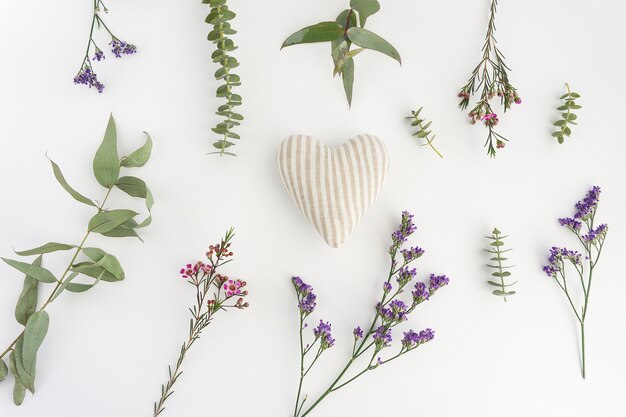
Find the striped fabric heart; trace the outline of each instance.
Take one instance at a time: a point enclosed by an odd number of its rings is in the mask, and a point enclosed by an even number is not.
[[[292,136],[283,141],[278,149],[276,158],[279,173],[286,188],[302,213],[331,247],[337,248],[345,241],[365,214],[381,190],[388,170],[388,153],[383,143],[375,136],[363,134],[349,140],[339,147],[331,148],[309,136],[299,135]]]

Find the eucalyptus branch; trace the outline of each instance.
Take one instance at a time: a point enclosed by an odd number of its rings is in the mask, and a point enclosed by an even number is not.
[[[7,258],[1,258],[4,262],[26,275],[22,291],[18,299],[15,311],[15,318],[24,328],[0,355],[0,381],[4,380],[10,368],[15,380],[13,395],[14,403],[20,406],[24,399],[26,390],[35,391],[35,377],[37,353],[47,333],[49,325],[49,315],[45,309],[65,291],[77,293],[88,291],[101,281],[114,282],[124,280],[125,274],[117,258],[101,249],[85,246],[90,235],[95,233],[110,237],[139,237],[136,230],[151,224],[151,214],[139,224],[134,218],[139,214],[131,210],[106,208],[106,204],[113,189],[116,188],[132,196],[144,199],[149,213],[153,204],[153,197],[144,181],[136,177],[126,176],[120,177],[120,169],[125,168],[141,167],[149,160],[153,143],[148,135],[146,144],[127,157],[118,158],[116,129],[114,119],[110,117],[103,140],[95,155],[93,162],[93,170],[95,178],[107,191],[101,203],[97,203],[81,194],[69,185],[57,164],[51,160],[54,176],[62,187],[75,200],[96,209],[96,213],[89,222],[84,236],[78,245],[50,242],[32,249],[15,252],[20,256],[38,256],[31,264]],[[58,279],[51,271],[42,266],[43,255],[60,251],[74,251],[67,266]],[[45,301],[38,307],[39,283],[55,285]],[[73,281],[81,275],[91,282],[79,283]],[[2,360],[9,354],[9,366]],[[81,254],[85,256],[85,260],[77,262]]]
[[[582,107],[575,102],[576,99],[581,98],[579,94],[570,90],[570,86],[566,83],[565,85],[567,90],[565,94],[560,97],[561,100],[565,100],[563,104],[556,109],[562,111],[561,115],[561,119],[553,123],[554,126],[558,127],[558,130],[552,133],[553,137],[557,138],[558,143],[562,144],[565,137],[570,137],[571,133],[570,125],[577,125],[576,120],[578,116],[571,111]]]
[[[507,289],[514,285],[517,281],[510,283],[505,283],[505,278],[511,276],[511,273],[506,270],[512,268],[512,266],[507,266],[503,263],[509,259],[502,255],[512,250],[508,249],[503,250],[504,243],[503,240],[508,237],[501,234],[500,230],[494,227],[491,236],[485,236],[486,239],[490,240],[490,249],[483,249],[487,252],[493,255],[489,260],[493,263],[485,265],[491,268],[497,270],[490,275],[499,278],[499,282],[495,282],[490,280],[486,281],[493,286],[498,287],[498,289],[492,291],[492,294],[503,297],[504,301],[508,301],[506,297],[514,295],[517,292]]]
[[[432,123],[431,121],[426,122],[426,120],[419,117],[423,107],[421,107],[416,111],[412,111],[412,115],[405,118],[411,120],[411,126],[419,128],[412,136],[417,136],[417,138],[423,139],[427,142],[424,144],[419,145],[421,146],[430,146],[433,151],[441,158],[443,158],[442,154],[434,147],[433,142],[435,138],[435,135],[430,136],[432,132],[428,130]]]
[[[178,358],[172,372],[172,366],[168,367],[168,381],[161,386],[161,395],[158,401],[154,403],[153,410],[154,417],[159,416],[165,409],[166,400],[173,394],[173,387],[182,373],[181,369],[188,352],[193,344],[200,338],[202,332],[212,321],[216,313],[231,308],[243,309],[248,307],[248,303],[244,301],[244,297],[248,295],[248,291],[243,289],[246,285],[245,281],[231,279],[217,272],[221,267],[232,260],[233,253],[230,248],[234,235],[234,231],[231,227],[219,243],[210,246],[207,255],[208,263],[199,261],[194,264],[188,264],[180,270],[181,276],[194,286],[196,294],[196,304],[190,310],[191,315],[188,338],[182,345]],[[236,298],[234,302],[230,301]]]
[[[237,15],[227,7],[227,0],[203,0],[203,4],[210,4],[211,10],[205,21],[214,27],[208,36],[208,40],[215,44],[216,49],[211,56],[214,63],[218,63],[220,67],[215,74],[216,80],[225,82],[216,89],[217,98],[224,98],[227,102],[218,108],[216,114],[226,119],[218,124],[211,131],[222,137],[212,145],[218,150],[209,154],[214,154],[236,156],[227,149],[234,145],[233,139],[240,139],[239,135],[230,130],[234,127],[239,126],[243,119],[242,115],[234,111],[236,106],[241,106],[242,102],[241,96],[232,92],[233,87],[241,86],[240,76],[230,71],[239,66],[238,60],[229,54],[237,48],[230,36],[237,33],[232,27],[230,23]]]
[[[490,15],[488,26],[482,50],[483,54],[480,62],[474,69],[468,81],[458,94],[461,99],[459,106],[463,111],[469,106],[471,97],[480,90],[480,98],[468,114],[472,124],[482,120],[488,129],[488,135],[485,145],[488,149],[489,157],[496,157],[496,150],[505,147],[505,142],[509,140],[494,130],[499,120],[491,105],[491,100],[497,95],[505,113],[514,103],[520,104],[521,100],[515,87],[510,84],[508,76],[509,69],[504,60],[504,56],[499,49],[495,37],[496,26],[495,21],[497,10],[498,0],[491,0]]]

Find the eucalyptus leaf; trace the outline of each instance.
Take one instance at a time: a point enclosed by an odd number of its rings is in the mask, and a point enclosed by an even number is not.
[[[20,406],[23,402],[25,395],[26,387],[21,383],[19,375],[17,371],[16,361],[15,356],[15,352],[11,351],[9,358],[9,368],[14,377],[15,382],[14,383],[13,395],[14,405]]]
[[[144,181],[136,177],[130,176],[125,176],[120,178],[119,178],[115,185],[121,190],[130,195],[134,197],[145,198],[147,193],[147,189],[146,185]]]
[[[26,263],[10,259],[4,258],[0,258],[6,263],[11,266],[23,273],[39,281],[46,283],[53,283],[58,281],[51,272],[44,268],[33,264],[33,265]]]
[[[76,247],[75,245],[72,245],[54,242],[50,242],[41,246],[31,249],[23,251],[15,251],[16,254],[20,256],[27,256],[39,254],[43,254],[50,253],[58,251],[63,251],[72,249]]]
[[[124,272],[119,262],[115,256],[109,254],[98,248],[83,248],[83,252],[99,266],[119,280],[123,280],[125,276]]]
[[[146,196],[145,200],[146,204],[146,207],[149,213],[148,217],[141,222],[140,224],[135,227],[137,228],[142,228],[147,226],[151,224],[152,221],[151,210],[154,204],[154,201],[153,196],[149,188],[146,185]],[[228,143],[230,142],[225,142]]]
[[[342,78],[344,89],[349,106],[351,106],[353,90],[354,78],[354,62],[351,57],[347,57],[344,63],[342,73]]]
[[[298,44],[311,43],[326,42],[335,40],[343,36],[344,30],[342,26],[336,22],[319,22],[318,24],[306,27],[290,35],[284,42],[281,48]]]
[[[9,371],[8,367],[4,361],[0,357],[0,381],[3,381],[7,376]]]
[[[347,30],[347,37],[355,44],[363,48],[377,51],[389,56],[394,59],[396,59],[401,65],[401,58],[397,50],[387,41],[378,35],[366,29],[357,27],[353,27]]]
[[[38,285],[39,281],[27,275],[26,274],[24,281],[23,288],[18,299],[15,311],[15,317],[18,323],[25,325],[30,317],[36,310],[38,299]],[[34,266],[40,267],[42,262],[42,256],[40,255],[33,263]]]
[[[93,168],[94,174],[98,182],[105,188],[112,188],[115,184],[119,176],[120,166],[117,149],[117,136],[115,122],[112,114],[109,119],[103,140],[95,155],[93,162]]]
[[[95,203],[90,199],[84,196],[75,190],[69,185],[65,179],[59,166],[53,161],[49,159],[52,166],[54,175],[58,182],[76,201],[95,207],[97,207]]]
[[[103,235],[109,237],[135,237],[139,239],[139,240],[143,242],[143,240],[134,229],[123,225],[121,225],[107,232],[101,233]]]
[[[47,333],[49,325],[49,318],[48,314],[44,309],[35,313],[29,318],[24,331],[23,340],[21,350],[21,364],[28,375],[32,377],[32,381],[24,381],[21,372],[19,372],[20,368],[18,362],[18,372],[24,384],[30,391],[34,393],[34,381],[37,353]],[[30,386],[27,382],[33,382]]]
[[[350,0],[350,6],[354,9],[359,12],[359,16],[360,26],[363,28],[368,17],[376,13],[380,10],[380,3],[376,0]]]
[[[68,277],[64,279],[60,286],[57,288],[52,297],[51,300],[52,301],[56,300],[66,288],[72,281],[72,280],[78,276],[78,273],[74,272],[73,273],[68,276]]]
[[[90,232],[99,233],[107,232],[113,229],[127,221],[135,217],[138,213],[131,210],[121,209],[116,209],[118,210],[103,211],[93,216],[89,223],[88,227]]]
[[[152,148],[153,146],[153,142],[150,136],[147,132],[143,132],[146,134],[146,141],[144,145],[126,157],[121,160],[121,166],[126,167],[141,167],[145,165],[148,161],[151,155]]]

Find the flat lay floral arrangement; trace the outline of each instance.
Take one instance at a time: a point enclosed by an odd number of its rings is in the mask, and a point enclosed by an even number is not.
[[[280,247],[255,247],[255,251],[269,251],[260,272],[273,274],[275,291],[291,293],[278,309],[290,311],[292,341],[280,340],[280,346],[293,346],[295,361],[280,357],[281,366],[291,370],[291,403],[278,405],[276,415],[299,417],[322,415],[322,403],[330,415],[346,414],[332,408],[331,396],[370,378],[376,387],[375,394],[383,397],[395,387],[380,382],[371,375],[386,375],[394,385],[399,362],[414,379],[415,388],[434,382],[419,379],[418,357],[431,358],[444,337],[454,337],[450,324],[458,314],[448,297],[457,282],[472,281],[474,273],[444,275],[458,259],[451,248],[446,254],[446,264],[432,271],[421,262],[432,253],[414,243],[420,224],[437,224],[440,239],[454,240],[456,233],[441,219],[420,217],[420,206],[393,208],[400,217],[392,219],[366,214],[378,199],[391,199],[382,190],[395,159],[391,140],[411,142],[412,150],[437,164],[448,164],[449,152],[439,150],[455,140],[445,135],[447,121],[415,91],[415,106],[397,114],[395,122],[401,124],[406,137],[383,139],[361,132],[339,146],[331,147],[307,135],[293,134],[277,146],[275,186],[281,182],[300,213],[317,231],[332,250],[338,252],[361,221],[379,224],[393,220],[398,225],[390,233],[376,228],[377,240],[366,242],[371,248],[383,248],[388,270],[369,269],[368,274],[341,278],[371,290],[366,300],[347,294],[351,306],[363,307],[364,315],[345,332],[341,318],[327,315],[329,303],[317,290],[333,283],[302,268],[288,273],[273,272],[282,255]],[[152,222],[154,198],[149,186],[134,173],[149,163],[155,143],[148,133],[139,149],[126,150],[111,113],[98,144],[95,140],[90,174],[103,194],[96,199],[70,185],[79,174],[66,172],[46,154],[57,184],[76,202],[93,212],[75,220],[85,224],[84,234],[67,243],[40,236],[36,228],[24,234],[34,247],[1,256],[5,280],[19,278],[22,286],[10,315],[20,327],[16,334],[0,333],[0,384],[12,383],[12,402],[18,407],[38,391],[41,359],[55,319],[49,307],[52,303],[62,314],[63,300],[87,292],[94,295],[102,284],[146,277],[127,277],[119,259],[110,252],[120,237],[139,245],[159,236],[142,233]],[[482,302],[496,315],[520,306],[533,295],[526,285],[537,279],[565,297],[555,298],[552,306],[535,305],[547,313],[564,308],[575,318],[570,339],[544,349],[541,354],[558,356],[565,350],[578,353],[581,380],[590,379],[595,357],[602,351],[594,347],[591,290],[612,277],[598,266],[606,242],[612,245],[600,202],[615,189],[592,184],[597,178],[591,169],[580,169],[589,178],[577,188],[582,198],[560,192],[540,204],[545,217],[564,232],[560,236],[543,236],[531,247],[522,245],[523,232],[513,228],[514,215],[498,211],[498,228],[485,210],[475,217],[481,228],[474,248],[464,248],[483,269],[471,285],[485,293],[485,299],[467,300],[467,310]],[[209,357],[230,363],[241,375],[254,371],[239,366],[237,358],[216,347],[221,334],[215,318],[246,335],[245,318],[252,317],[272,332],[277,323],[261,322],[254,310],[277,302],[255,297],[264,284],[256,276],[237,276],[237,267],[250,262],[234,248],[249,236],[240,230],[220,193],[231,185],[225,172],[205,179],[215,189],[205,195],[212,203],[202,208],[210,224],[223,220],[234,223],[222,236],[207,236],[200,226],[184,233],[201,235],[208,245],[197,248],[203,256],[183,259],[156,257],[161,273],[151,281],[175,280],[190,293],[184,305],[173,299],[162,305],[165,311],[185,311],[183,340],[166,335],[178,357],[164,357],[161,381],[154,381],[152,416],[183,415],[174,392],[191,388],[181,382]],[[451,94],[450,119],[461,109],[485,138],[481,163],[494,165],[493,178],[507,178],[494,160],[502,151],[515,156],[514,142],[537,138],[522,138],[513,130],[500,130],[506,114],[526,102],[511,67],[522,67],[513,47],[498,43],[497,35],[516,28],[496,26],[503,0],[480,0],[476,6],[484,9],[484,21],[472,22],[484,32],[484,39],[464,39],[468,49],[476,49],[477,62],[459,62],[454,70],[460,80],[470,74]],[[355,81],[357,59],[372,54],[362,65],[374,65],[382,54],[401,66],[403,61],[390,36],[388,41],[384,21],[375,21],[387,13],[385,0],[338,0],[336,15],[310,18],[311,24],[301,28],[288,18],[279,22],[283,34],[281,71],[298,71],[290,55],[296,48],[324,48],[332,64],[306,63],[341,82],[343,112],[356,112],[352,103],[366,101]],[[254,94],[255,85],[244,91],[241,77],[253,64],[240,59],[238,31],[251,31],[237,20],[246,3],[229,0],[203,0],[206,47],[202,52],[211,66],[212,92],[207,93],[204,117],[212,150],[197,149],[184,137],[176,138],[178,145],[220,168],[238,164],[236,155],[259,137],[242,138],[243,108],[243,92]],[[143,50],[132,43],[115,20],[115,1],[88,0],[92,5],[84,53],[77,72],[66,79],[94,97],[107,97],[106,76],[98,67],[103,60],[121,62],[109,70],[124,72],[123,61],[142,58]],[[577,127],[589,100],[564,82],[554,85],[551,109],[542,120],[527,121],[546,127],[543,140],[557,152],[585,139]],[[246,397],[222,374],[203,376],[203,395],[210,401],[242,401]],[[260,213],[250,206],[248,214],[281,229],[275,213]],[[558,204],[576,201],[572,216],[558,217]],[[199,216],[199,211],[187,210],[188,197],[169,196],[180,201],[180,211],[186,216]],[[399,179],[412,193],[419,194],[419,177]],[[367,416],[367,399],[352,406],[354,414]],[[528,250],[546,255],[544,265],[528,260]],[[111,204],[115,193],[133,201],[130,206]],[[50,257],[64,257],[62,268],[48,266]],[[329,275],[333,275],[333,262],[317,259]],[[429,305],[441,306],[444,316],[433,317]],[[481,332],[499,331],[488,322],[480,322]],[[308,249],[302,252],[302,263],[312,254],[327,253]],[[494,202],[501,203],[497,186],[490,190]],[[521,266],[535,270],[535,277],[520,272]],[[171,190],[179,184],[159,184],[159,190]],[[464,348],[461,343],[446,349],[446,354]],[[246,349],[252,350],[259,341],[246,340]],[[167,236],[168,245],[176,246],[178,237]],[[402,50],[402,57],[417,54],[417,50]],[[438,204],[429,196],[419,204]],[[155,136],[156,150],[160,141],[172,140]],[[96,377],[85,370],[85,379]],[[54,383],[44,387],[54,392]],[[268,154],[276,146],[268,143]]]

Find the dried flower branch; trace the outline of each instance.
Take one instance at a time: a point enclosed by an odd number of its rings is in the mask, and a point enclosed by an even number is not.
[[[427,129],[432,125],[431,121],[426,122],[426,120],[419,117],[423,107],[421,107],[416,111],[412,111],[412,115],[405,118],[411,120],[411,126],[419,128],[413,135],[421,139],[425,139],[426,143],[419,146],[430,146],[433,151],[441,158],[443,158],[442,154],[435,148],[433,144],[436,135],[429,136],[433,132]]]
[[[379,11],[380,5],[377,0],[350,0],[350,9],[342,11],[334,21],[325,21],[302,29],[289,36],[280,48],[300,44],[311,43],[330,42],[332,56],[334,64],[333,77],[339,73],[342,77],[344,89],[349,106],[351,106],[354,80],[354,57],[365,49],[377,51],[397,60],[401,65],[401,58],[397,50],[388,42],[378,35],[363,28],[369,17]],[[350,50],[353,43],[361,48]]]
[[[230,140],[241,139],[239,135],[231,131],[232,127],[239,126],[243,119],[242,115],[234,111],[236,107],[242,105],[242,96],[232,93],[232,88],[240,86],[241,84],[239,75],[232,73],[231,70],[238,67],[239,63],[236,58],[229,54],[237,48],[230,36],[237,33],[231,26],[230,21],[236,17],[235,13],[231,11],[227,5],[227,0],[203,0],[203,4],[210,4],[211,10],[205,21],[214,27],[208,36],[208,40],[215,44],[216,49],[211,56],[214,63],[218,63],[220,67],[215,74],[216,81],[223,80],[224,84],[220,85],[216,91],[217,98],[225,98],[226,103],[220,106],[216,114],[226,119],[211,130],[216,134],[221,135],[222,139],[212,144],[219,151],[211,152],[213,154],[236,156],[231,152],[226,150],[235,144]]]
[[[558,142],[562,145],[565,136],[569,137],[571,134],[571,129],[568,125],[578,125],[575,121],[578,116],[571,111],[582,107],[575,102],[575,100],[581,97],[577,92],[571,92],[569,85],[566,83],[567,92],[559,98],[564,100],[564,104],[558,107],[557,110],[564,111],[562,114],[562,119],[555,122],[554,125],[560,129],[552,133],[552,136],[557,138]]]
[[[74,199],[98,210],[89,222],[86,233],[77,245],[53,242],[28,250],[16,252],[19,256],[39,255],[32,264],[2,257],[4,262],[26,275],[22,292],[19,296],[15,312],[16,319],[25,329],[16,337],[0,355],[0,380],[4,380],[6,365],[2,359],[8,354],[10,368],[15,380],[13,397],[16,405],[20,405],[24,399],[26,389],[35,393],[35,373],[37,353],[47,333],[49,318],[46,308],[65,291],[77,293],[88,291],[101,281],[112,282],[123,280],[125,276],[124,272],[117,258],[101,249],[85,246],[87,239],[93,234],[100,234],[109,237],[140,237],[135,230],[148,226],[151,222],[151,214],[139,224],[134,219],[139,214],[131,210],[106,208],[106,204],[113,189],[117,188],[130,196],[144,199],[149,213],[153,204],[152,194],[143,180],[133,176],[119,176],[121,168],[142,167],[151,156],[152,142],[149,135],[145,144],[127,157],[118,160],[117,137],[114,119],[110,117],[103,140],[93,160],[93,170],[96,180],[107,190],[101,203],[86,197],[75,190],[66,181],[58,165],[50,160],[56,180]],[[59,278],[42,266],[42,258],[44,254],[73,250],[73,254],[67,266]],[[53,289],[41,307],[37,308],[39,295],[39,283],[54,284]],[[81,275],[88,279],[88,283],[79,283],[75,280]],[[81,253],[85,259],[77,261]]]
[[[99,14],[102,11],[108,14],[108,10],[102,0],[93,0],[93,13],[87,48],[79,71],[74,78],[74,83],[77,84],[87,85],[89,88],[94,87],[101,94],[105,86],[97,79],[97,75],[93,68],[91,59],[98,61],[105,60],[105,55],[103,50],[99,48],[94,38],[94,28],[103,26],[111,37],[109,44],[112,52],[116,58],[120,58],[124,55],[136,54],[137,50],[136,46],[121,40],[114,35]],[[89,58],[93,52],[92,59]]]
[[[504,148],[507,139],[494,130],[499,121],[498,116],[492,108],[491,101],[495,96],[499,97],[505,113],[514,103],[519,105],[522,101],[515,88],[510,84],[507,71],[511,69],[505,63],[503,55],[497,46],[497,42],[495,38],[495,20],[497,8],[497,0],[492,0],[488,28],[484,45],[482,49],[483,53],[482,59],[473,71],[468,82],[457,95],[461,98],[459,105],[460,109],[466,109],[472,96],[482,88],[479,100],[468,114],[473,124],[481,120],[488,129],[488,135],[485,145],[488,149],[489,157],[496,157],[496,149]]]
[[[405,303],[400,297],[418,274],[415,268],[409,268],[409,264],[422,256],[425,251],[418,247],[402,248],[407,239],[416,229],[412,215],[403,211],[401,224],[392,235],[392,243],[389,249],[391,264],[388,277],[383,283],[381,300],[375,305],[375,316],[366,332],[358,326],[353,331],[353,345],[352,354],[346,364],[335,379],[317,399],[308,407],[304,407],[307,397],[302,391],[305,378],[323,353],[334,346],[335,341],[331,333],[331,324],[320,319],[318,326],[313,329],[313,341],[305,345],[303,332],[307,326],[305,321],[316,309],[316,297],[311,286],[305,283],[298,277],[293,277],[292,281],[296,294],[300,317],[299,335],[300,339],[300,376],[293,417],[305,417],[325,398],[331,393],[340,389],[364,374],[400,357],[434,338],[434,331],[429,328],[416,332],[412,330],[405,332],[397,352],[385,359],[381,358],[383,350],[392,345],[392,329],[405,321],[418,305],[427,300],[439,289],[449,283],[449,279],[444,275],[431,274],[428,285],[420,281],[414,284],[410,304]],[[346,375],[362,355],[366,355],[363,365],[357,373],[351,376]],[[307,362],[307,357],[310,353],[314,357]],[[396,259],[401,254],[401,260]],[[396,282],[392,283],[394,276]]]
[[[178,359],[174,368],[168,367],[169,378],[166,384],[161,386],[161,397],[154,405],[154,417],[160,415],[165,409],[165,402],[173,393],[172,388],[182,373],[182,365],[185,358],[192,345],[200,338],[202,332],[214,319],[217,312],[232,308],[243,309],[248,307],[248,303],[242,298],[248,295],[248,291],[244,289],[246,282],[238,279],[232,279],[218,273],[218,269],[232,260],[233,253],[230,247],[234,234],[234,230],[230,228],[220,242],[210,246],[206,255],[208,263],[199,261],[194,264],[188,264],[180,270],[181,276],[194,287],[196,292],[195,305],[189,309],[191,315],[188,339],[183,343]]]
[[[573,218],[560,218],[559,223],[574,233],[584,249],[584,258],[579,252],[565,248],[552,247],[548,260],[549,264],[543,267],[544,272],[555,280],[566,296],[571,307],[580,325],[581,333],[581,354],[582,360],[581,369],[583,378],[585,378],[586,372],[585,343],[585,320],[587,316],[592,277],[600,256],[608,230],[608,224],[601,224],[595,227],[595,217],[601,192],[600,187],[594,186],[586,195],[584,199],[575,204],[576,211]],[[566,263],[571,264],[579,278],[584,301],[579,311],[572,300],[571,287],[569,289],[566,277]]]
[[[485,238],[491,241],[490,245],[491,249],[483,249],[487,252],[493,255],[490,259],[491,263],[486,266],[497,270],[490,275],[499,278],[500,282],[495,282],[490,280],[486,281],[491,285],[500,288],[492,291],[492,294],[503,297],[504,301],[507,301],[506,297],[514,295],[517,291],[508,290],[507,287],[513,286],[517,281],[510,283],[506,283],[504,278],[511,276],[511,273],[506,270],[512,268],[512,266],[507,266],[503,263],[509,259],[502,256],[505,253],[511,251],[511,249],[501,249],[504,245],[503,240],[509,236],[503,236],[497,228],[494,228],[491,236],[485,236]]]

